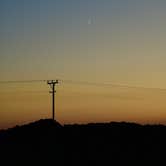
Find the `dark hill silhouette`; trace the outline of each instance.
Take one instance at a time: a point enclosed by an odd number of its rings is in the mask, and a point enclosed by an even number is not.
[[[162,125],[141,125],[133,123],[120,122],[102,123],[93,123],[85,125],[60,125],[58,122],[48,119],[31,123],[27,125],[19,126],[6,130],[0,131],[0,163],[5,162],[5,165],[11,164],[22,165],[68,165],[74,166],[97,165],[112,165],[141,166],[151,166],[155,165],[156,166],[165,165],[166,137],[166,126]]]

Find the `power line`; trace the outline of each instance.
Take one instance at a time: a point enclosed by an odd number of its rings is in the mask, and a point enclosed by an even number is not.
[[[136,89],[142,89],[157,90],[166,91],[166,88],[159,88],[155,87],[157,88],[153,87],[155,88],[151,87],[136,86],[135,86],[123,84],[119,84],[107,83],[97,83],[93,82],[81,81],[65,80],[63,80],[64,83],[75,84],[86,85],[95,86],[110,87],[108,86],[115,87],[125,88]]]
[[[48,80],[17,80],[13,81],[0,81],[0,84],[13,83],[29,83],[42,82],[46,82]]]
[[[93,86],[109,87],[116,87],[123,88],[138,89],[153,90],[166,91],[166,88],[149,87],[137,86],[123,84],[107,83],[98,83],[94,82],[82,81],[69,80],[61,79],[55,79],[53,80],[58,80],[60,84],[61,83],[74,84],[86,85]],[[0,84],[6,84],[10,83],[8,84],[17,83],[15,84],[20,83],[32,83],[47,82],[47,80],[17,80],[13,81],[0,81]]]
[[[20,90],[16,91],[17,90],[13,91],[0,91],[0,94],[12,93],[10,94],[15,93],[19,93],[17,94],[22,93],[47,93],[49,91],[44,90],[46,91],[35,91],[37,90],[31,91]]]

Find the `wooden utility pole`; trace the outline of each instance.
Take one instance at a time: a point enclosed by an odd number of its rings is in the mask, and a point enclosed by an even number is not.
[[[52,91],[49,92],[52,93],[52,118],[54,121],[55,117],[55,93],[56,93],[55,89],[55,85],[59,83],[58,80],[49,80],[48,79],[47,84],[49,84],[52,90]]]

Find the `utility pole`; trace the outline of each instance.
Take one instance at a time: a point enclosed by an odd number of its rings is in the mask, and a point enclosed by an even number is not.
[[[47,84],[49,84],[52,90],[52,91],[49,92],[52,93],[52,118],[54,121],[55,115],[55,93],[56,93],[55,89],[55,85],[59,83],[57,79],[56,81],[54,80],[49,80],[48,79]]]

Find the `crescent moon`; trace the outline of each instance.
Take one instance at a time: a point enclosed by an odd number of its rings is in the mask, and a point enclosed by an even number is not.
[[[90,17],[88,20],[88,25],[91,25],[92,23],[92,21]]]

